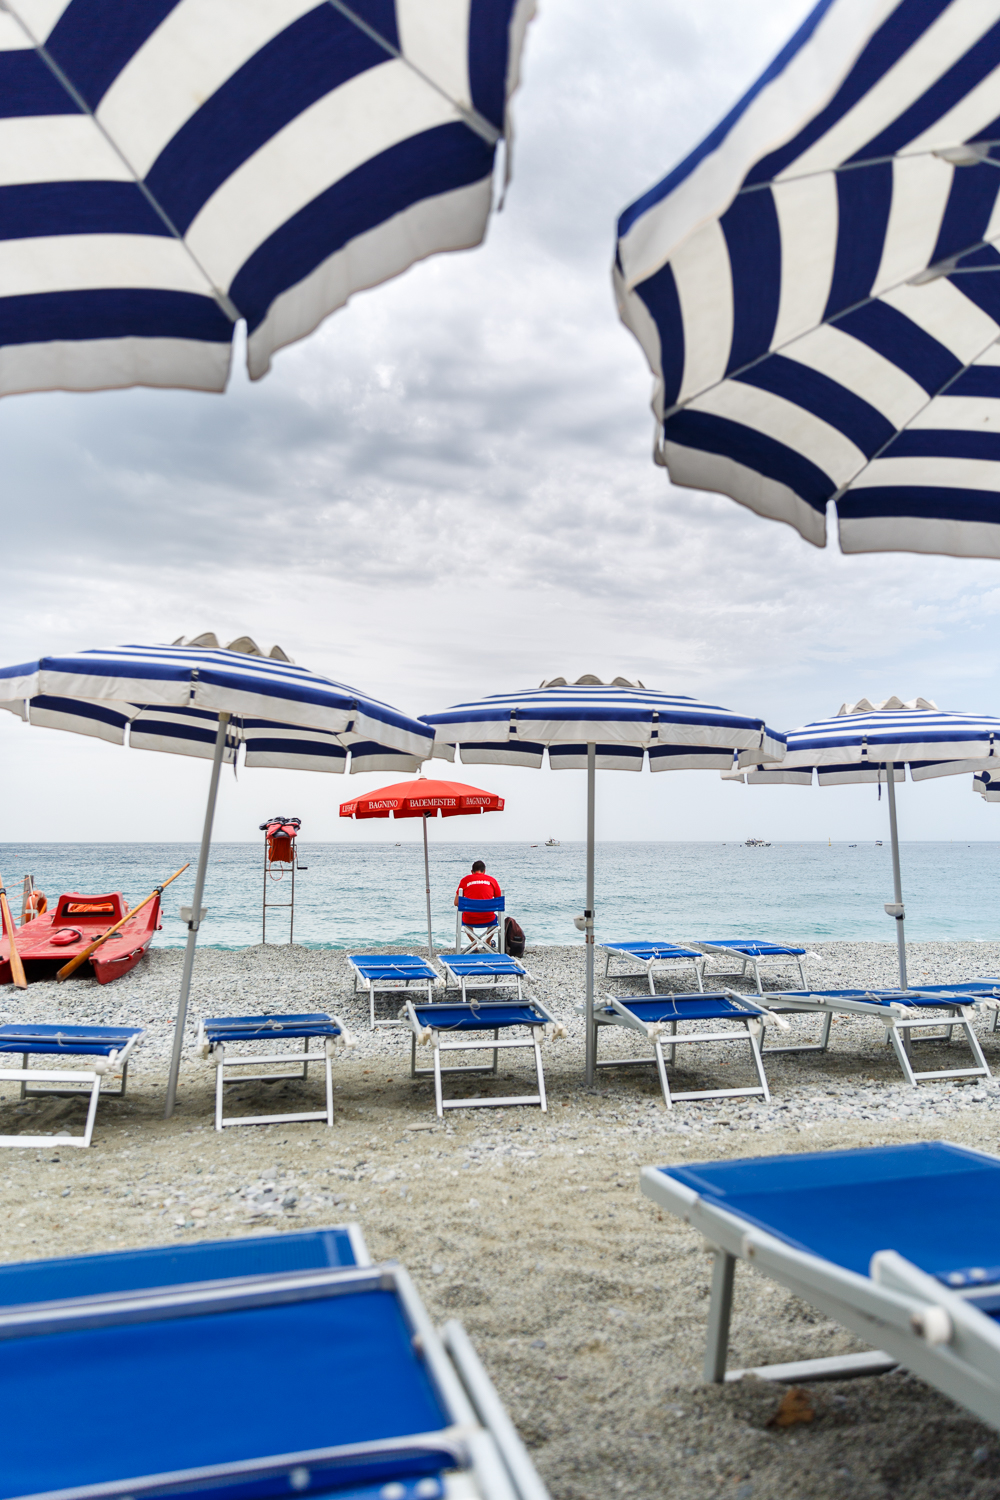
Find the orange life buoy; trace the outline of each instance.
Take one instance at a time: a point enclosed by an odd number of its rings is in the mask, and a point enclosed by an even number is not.
[[[25,921],[29,921],[45,913],[48,907],[47,900],[43,892],[33,889],[29,894],[25,904]]]

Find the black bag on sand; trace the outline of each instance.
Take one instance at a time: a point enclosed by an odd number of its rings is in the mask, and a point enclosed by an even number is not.
[[[512,957],[519,958],[524,955],[526,939],[523,930],[514,918],[506,917],[504,927],[504,942],[505,952]]]

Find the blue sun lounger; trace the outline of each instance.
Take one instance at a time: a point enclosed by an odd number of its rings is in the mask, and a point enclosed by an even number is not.
[[[216,1071],[215,1129],[221,1132],[225,1126],[313,1121],[323,1120],[332,1129],[334,1122],[332,1059],[337,1048],[354,1045],[340,1019],[329,1013],[295,1014],[272,1013],[267,1015],[201,1019],[198,1035],[198,1047],[202,1057],[214,1064]],[[310,1062],[323,1067],[325,1078],[325,1110],[224,1118],[224,1090],[226,1086],[256,1081],[307,1080]],[[301,1051],[258,1052],[230,1055],[226,1049],[238,1043],[265,1043],[292,1042],[298,1040],[304,1042]],[[310,1041],[320,1042],[320,1050],[310,1051]],[[263,1068],[269,1071],[246,1073],[247,1067]]]
[[[450,1324],[437,1333],[403,1267],[385,1265],[247,1277],[243,1280],[173,1286],[0,1309],[0,1396],[6,1417],[0,1496],[121,1497],[198,1500],[340,1495],[345,1500],[444,1500],[446,1494],[476,1500],[547,1500],[546,1492],[460,1325]],[[100,1389],[100,1403],[64,1401],[67,1375],[87,1389]]]
[[[699,991],[704,990],[703,975],[706,960],[704,955],[698,950],[673,944],[635,941],[602,943],[596,945],[606,953],[605,978],[609,977],[610,962],[612,957],[630,960],[639,965],[638,975],[646,974],[651,994],[655,995],[655,976],[660,973],[666,975],[693,968]],[[618,970],[612,978],[630,977],[637,972],[633,969]]]
[[[411,1078],[434,1076],[436,1115],[443,1118],[443,1110],[470,1107],[498,1107],[512,1105],[539,1105],[544,1113],[547,1109],[540,1045],[546,1034],[565,1035],[565,1031],[538,1000],[512,1001],[487,999],[481,1002],[455,1003],[445,1001],[426,1005],[406,1001],[406,1018],[411,1030]],[[497,1074],[499,1050],[526,1049],[533,1050],[538,1092],[530,1096],[502,1097],[489,1096],[443,1099],[443,1077],[458,1074]],[[464,1065],[442,1066],[442,1053],[480,1051],[493,1051],[492,1065]],[[418,1043],[432,1045],[434,1063],[428,1068],[417,1068],[416,1051]],[[480,1036],[483,1031],[492,1033],[492,1039]]]
[[[366,955],[354,954],[346,958],[355,975],[354,992],[367,991],[369,998],[371,1028],[406,1024],[399,1014],[386,1018],[376,1019],[376,997],[378,993],[396,995],[413,987],[425,989],[428,1002],[433,1002],[433,988],[442,983],[441,976],[426,959],[416,955]]]
[[[668,1109],[677,1100],[735,1097],[758,1095],[769,1101],[770,1097],[762,1062],[760,1041],[768,1013],[744,996],[729,992],[646,997],[621,996],[595,1002],[594,1013],[598,1028],[595,1049],[603,1027],[623,1027],[639,1033],[652,1045],[653,1057],[595,1059],[598,1068],[656,1065],[664,1101]],[[753,1068],[758,1081],[755,1086],[673,1093],[668,1083],[667,1063],[674,1065],[678,1045],[717,1045],[736,1041],[748,1044]],[[704,1023],[714,1021],[731,1023],[726,1030],[706,1030]],[[694,1023],[694,1032],[677,1032],[680,1023]]]
[[[880,1373],[901,1364],[993,1426],[1000,1427],[1000,1158],[939,1141],[914,1144],[641,1169],[641,1190],[660,1207],[684,1219],[716,1247],[704,1373],[707,1381],[735,1380],[747,1375],[790,1383]],[[726,1371],[735,1260],[740,1258],[876,1348],[869,1353]]]
[[[906,990],[892,989],[845,989],[825,991],[784,991],[767,995],[769,1007],[777,1013],[815,1014],[824,1017],[819,1042],[765,1048],[767,1053],[827,1051],[832,1020],[835,1015],[857,1015],[878,1020],[886,1029],[886,1039],[892,1046],[907,1083],[914,1087],[923,1080],[964,1077],[991,1077],[991,1073],[972,1022],[977,1000],[986,997],[971,995],[965,985]],[[915,1071],[912,1047],[923,1042],[949,1043],[956,1028],[963,1034],[973,1058],[973,1067]]]
[[[804,967],[804,959],[819,957],[803,948],[748,939],[717,939],[701,941],[694,945],[709,959],[723,958],[740,964],[740,971],[734,975],[728,970],[714,970],[711,977],[727,976],[743,978],[751,967],[759,995],[763,993],[761,974],[762,965],[772,972],[776,969],[786,969],[797,966],[802,987],[807,985]]]
[[[361,1229],[355,1222],[323,1229],[38,1260],[0,1265],[0,1308],[50,1301],[126,1293],[154,1288],[278,1274],[291,1275],[336,1267],[367,1266],[372,1263]]]
[[[444,970],[446,987],[460,988],[462,1002],[466,1003],[468,991],[480,989],[495,993],[504,989],[516,991],[516,999],[523,1000],[523,981],[531,978],[526,969],[515,959],[505,954],[464,952],[456,954],[437,954]]]
[[[20,1082],[20,1099],[44,1095],[81,1096],[89,1085],[90,1096],[84,1131],[80,1137],[64,1134],[32,1136],[26,1134],[0,1135],[0,1147],[50,1147],[54,1145],[87,1148],[91,1143],[98,1103],[104,1080],[119,1073],[122,1081],[117,1089],[104,1091],[106,1097],[121,1097],[126,1093],[128,1064],[135,1047],[145,1033],[143,1029],[105,1026],[51,1025],[19,1023],[0,1025],[0,1054],[12,1053],[21,1055],[21,1068],[0,1068],[0,1081]],[[75,1058],[95,1058],[90,1067],[66,1067],[66,1061]],[[31,1057],[43,1059],[43,1067],[30,1068]]]

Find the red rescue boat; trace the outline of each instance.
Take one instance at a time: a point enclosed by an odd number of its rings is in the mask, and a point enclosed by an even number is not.
[[[120,891],[98,896],[72,892],[60,896],[54,911],[46,911],[16,930],[16,944],[28,979],[54,978],[56,971],[110,928],[128,916],[129,908]],[[156,895],[102,945],[78,971],[82,975],[92,974],[100,983],[107,983],[130,971],[146,951],[154,933],[159,927],[160,898]],[[5,933],[0,942],[0,985],[12,983],[9,938]]]

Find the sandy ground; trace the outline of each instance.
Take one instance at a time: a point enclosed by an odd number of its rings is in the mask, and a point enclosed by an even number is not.
[[[101,1102],[93,1150],[13,1148],[0,1157],[3,1258],[13,1260],[358,1220],[374,1256],[405,1263],[435,1318],[460,1317],[477,1346],[556,1500],[673,1495],[683,1500],[828,1500],[991,1500],[1000,1493],[1000,1436],[905,1373],[811,1387],[814,1420],[784,1429],[769,1425],[785,1389],[756,1381],[711,1388],[700,1377],[711,1262],[699,1237],[639,1195],[638,1168],[649,1164],[938,1138],[998,1149],[1000,1088],[981,1079],[906,1089],[878,1027],[855,1021],[835,1027],[831,1053],[770,1060],[771,1104],[744,1099],[662,1107],[652,1068],[603,1073],[595,1090],[584,1088],[576,1004],[583,987],[581,950],[529,950],[538,990],[573,1033],[545,1049],[550,1109],[459,1110],[436,1123],[429,1085],[408,1077],[408,1043],[399,1032],[368,1033],[342,958],[328,954],[253,949],[200,956],[192,1013],[231,1014],[268,1007],[314,1009],[319,991],[360,1037],[357,1049],[335,1065],[337,1123],[236,1128],[217,1135],[212,1127],[214,1071],[188,1053],[175,1117],[162,1119],[163,1083],[180,955],[155,951],[131,976],[103,989],[87,980],[61,987],[36,983],[21,997],[4,990],[5,1019],[145,1019],[151,1030],[125,1099]],[[739,1268],[730,1362],[742,1366],[852,1350],[854,1338],[743,1266]],[[1000,972],[1000,946],[932,944],[911,949],[915,973],[946,979]],[[83,1107],[74,1100],[18,1102],[9,1084],[0,1087],[0,1131],[58,1132],[78,1128]],[[888,944],[822,946],[824,984],[888,981],[894,956]],[[247,1085],[239,1110],[295,1109],[320,1092],[317,1084]],[[745,1067],[741,1048],[728,1057],[691,1059],[682,1086],[709,1086]],[[519,1062],[501,1070],[501,1090],[528,1085]],[[980,1028],[989,1061],[1000,1072],[1000,1041]]]

